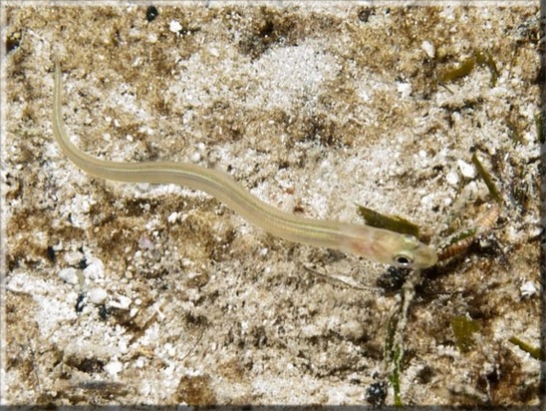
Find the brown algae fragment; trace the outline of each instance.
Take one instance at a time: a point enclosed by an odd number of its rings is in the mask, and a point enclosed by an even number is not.
[[[546,356],[540,347],[534,347],[515,336],[514,336],[509,339],[509,343],[510,342],[529,354],[534,358],[542,361],[546,360]]]
[[[544,118],[544,114],[540,113],[536,115],[535,114],[534,120],[535,118],[535,124],[537,131],[537,138],[539,143],[543,145],[546,140],[545,138],[546,134],[546,128]]]
[[[496,64],[491,54],[488,52],[477,51],[470,57],[465,60],[458,66],[452,69],[445,71],[439,78],[439,83],[450,83],[465,77],[469,75],[473,71],[476,66],[486,66],[489,70],[491,74],[490,86],[495,87],[499,74]]]
[[[419,227],[415,224],[403,218],[396,216],[386,216],[366,207],[357,204],[358,210],[358,214],[364,219],[366,224],[373,227],[380,228],[403,234],[409,234],[419,238]]]
[[[465,316],[454,316],[450,321],[451,327],[454,333],[455,337],[455,343],[459,350],[464,353],[468,352],[474,344],[473,334],[479,330],[479,324],[475,321],[469,319]]]
[[[479,160],[475,153],[474,153],[472,157],[472,161],[476,168],[478,173],[485,183],[493,199],[499,204],[503,203],[502,202],[499,192],[494,184],[490,175],[485,169]]]

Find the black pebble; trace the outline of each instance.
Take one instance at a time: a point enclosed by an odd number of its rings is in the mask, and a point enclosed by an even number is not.
[[[159,13],[156,7],[152,6],[149,6],[146,11],[146,19],[148,22],[152,22],[159,14]]]

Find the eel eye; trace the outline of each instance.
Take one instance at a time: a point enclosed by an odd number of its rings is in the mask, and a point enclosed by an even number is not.
[[[394,262],[397,266],[402,267],[410,267],[412,264],[414,260],[412,256],[405,254],[399,254],[394,257]]]

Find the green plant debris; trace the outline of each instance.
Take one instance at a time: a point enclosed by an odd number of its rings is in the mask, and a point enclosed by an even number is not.
[[[517,129],[516,124],[515,126],[512,122],[508,120],[507,123],[508,133],[508,137],[517,144],[519,144],[523,143],[522,137],[521,136]]]
[[[534,358],[542,361],[546,360],[546,356],[540,347],[534,347],[531,345],[521,340],[518,337],[514,336],[509,339],[510,340],[508,341],[517,346],[524,351],[528,353]]]
[[[385,353],[388,360],[386,361],[392,363],[392,372],[389,379],[393,387],[394,401],[395,406],[402,406],[402,401],[400,391],[400,360],[402,352],[400,347],[395,342],[395,337],[398,319],[394,313],[389,319],[387,325],[387,336],[385,342]]]
[[[477,63],[481,66],[486,66],[490,72],[491,76],[490,83],[490,87],[495,87],[498,79],[499,73],[494,60],[491,54],[487,52],[478,51],[476,54],[476,59]]]
[[[459,350],[464,353],[468,352],[474,344],[473,334],[479,330],[479,324],[473,320],[469,320],[465,315],[453,317],[450,321],[451,327],[454,333],[455,337],[455,342]]]
[[[394,339],[396,330],[396,320],[394,319],[394,315],[389,318],[387,325],[387,336],[385,342],[385,352],[389,353],[389,357],[391,360],[393,356],[392,352],[393,352]]]
[[[447,83],[452,82],[465,77],[469,75],[475,67],[476,61],[475,57],[473,56],[463,61],[463,62],[457,67],[447,71],[440,76],[440,83]]]
[[[500,195],[498,191],[491,178],[490,174],[486,171],[481,163],[477,157],[475,152],[472,157],[472,161],[476,167],[479,175],[484,181],[493,199],[499,204],[503,203],[502,202]]]
[[[465,60],[458,66],[445,72],[440,76],[439,81],[441,83],[449,83],[468,76],[474,69],[476,65],[480,66],[486,66],[491,74],[490,86],[495,87],[498,79],[499,73],[494,60],[492,56],[489,52],[477,51],[470,57]]]
[[[539,143],[543,144],[545,143],[546,129],[546,123],[544,120],[543,116],[540,112],[539,114],[535,115],[534,120],[535,118],[535,124],[537,131],[537,138],[539,142]]]
[[[380,228],[404,234],[409,234],[419,238],[419,227],[407,220],[397,216],[386,216],[368,208],[357,204],[359,215],[364,219],[366,224],[373,227]]]
[[[403,406],[403,405],[400,393],[400,372],[399,368],[400,364],[400,360],[401,350],[397,345],[393,352],[393,358],[394,368],[390,378],[390,381],[393,387],[394,397],[394,404],[397,408]]]

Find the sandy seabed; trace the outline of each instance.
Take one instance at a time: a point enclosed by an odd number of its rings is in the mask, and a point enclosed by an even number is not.
[[[538,2],[501,7],[477,2],[471,7],[439,2],[411,7],[392,2],[273,2],[251,3],[210,1],[179,4],[120,2],[77,6],[3,2],[2,9],[6,55],[3,61],[2,207],[3,239],[2,400],[4,404],[230,404],[324,404],[537,405],[540,362],[532,355],[540,343],[540,172],[539,93]],[[65,122],[71,139],[88,153],[101,158],[129,162],[168,160],[193,163],[226,171],[261,200],[281,209],[312,218],[362,222],[357,205],[409,219],[420,227],[423,239],[438,248],[453,231],[470,228],[494,199],[471,159],[475,153],[501,194],[501,215],[488,231],[452,259],[421,273],[422,280],[407,290],[378,288],[378,280],[393,269],[339,252],[292,243],[265,234],[204,193],[173,185],[120,184],[89,177],[62,155],[51,134],[54,59],[62,62]],[[402,310],[405,295],[413,298]]]

